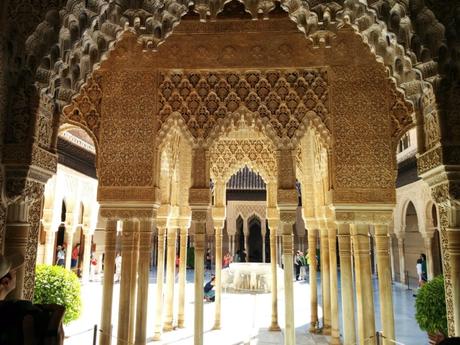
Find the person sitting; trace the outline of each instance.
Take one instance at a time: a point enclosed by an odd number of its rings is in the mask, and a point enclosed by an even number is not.
[[[215,283],[215,276],[212,276],[210,281],[204,285],[204,299],[209,302],[214,302],[215,300],[215,289],[214,291]]]

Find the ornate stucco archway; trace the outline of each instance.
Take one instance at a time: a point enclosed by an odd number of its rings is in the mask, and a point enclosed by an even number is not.
[[[225,20],[203,24],[187,17],[188,8],[180,1],[166,1],[161,8],[146,1],[137,9],[129,9],[128,1],[92,4],[90,16],[79,1],[70,1],[63,13],[63,26],[55,25],[53,13],[28,41],[29,63],[37,68],[42,95],[42,110],[39,114],[40,145],[48,147],[53,131],[52,111],[56,105],[65,115],[58,121],[78,124],[92,132],[99,148],[98,163],[100,170],[99,200],[109,207],[127,205],[150,209],[160,198],[162,184],[157,173],[159,165],[157,133],[167,132],[165,128],[176,119],[193,139],[191,165],[196,173],[189,196],[189,205],[198,212],[209,205],[209,172],[205,165],[208,146],[219,134],[233,105],[242,104],[257,115],[258,126],[266,131],[281,154],[278,158],[278,197],[282,211],[289,211],[294,201],[295,171],[292,152],[310,126],[327,142],[327,168],[315,169],[325,171],[326,181],[315,181],[317,190],[326,189],[328,194],[317,194],[323,199],[314,201],[315,210],[333,204],[342,215],[336,219],[344,223],[369,221],[368,216],[374,219],[381,204],[386,210],[394,201],[394,146],[401,134],[414,124],[413,108],[407,99],[413,99],[418,115],[432,116],[436,125],[436,112],[430,86],[421,77],[432,76],[430,67],[422,66],[422,74],[411,67],[418,54],[406,56],[405,51],[365,4],[351,1],[342,6],[320,4],[312,8],[298,1],[283,1],[282,6],[295,24],[273,11],[274,2],[244,2],[253,17],[270,17],[270,21],[244,21],[237,25]],[[202,19],[225,17],[227,1],[219,1],[210,6],[197,1],[193,9]],[[370,211],[361,219],[347,208],[353,204],[367,205]],[[183,45],[181,38],[192,33],[215,38],[207,40],[192,40],[193,44]],[[285,37],[271,29],[281,27],[290,35],[292,45],[281,43]],[[399,29],[400,40],[409,48],[405,22]],[[254,30],[254,37],[237,38],[244,27]],[[285,225],[291,221],[290,212],[284,212],[280,222]],[[321,209],[322,222],[327,223],[330,218],[327,209]],[[392,11],[405,19],[404,7],[400,6]],[[215,37],[224,31],[229,39],[222,43]],[[139,215],[124,212],[122,217],[140,219]],[[428,147],[436,141],[432,138],[427,138]],[[360,151],[359,157],[351,154],[352,150]],[[203,218],[196,212],[195,223]],[[396,85],[405,87],[406,95]],[[96,65],[103,56],[108,59]],[[265,39],[255,40],[256,34]]]

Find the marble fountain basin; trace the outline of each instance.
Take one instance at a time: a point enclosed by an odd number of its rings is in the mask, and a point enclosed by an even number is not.
[[[260,263],[250,262],[246,263],[231,263],[229,267],[222,270],[222,274],[221,278],[222,284],[222,288],[224,292],[243,293],[270,293],[272,289],[272,278],[271,263]],[[277,281],[278,289],[282,288],[284,276],[283,278],[284,271],[277,264]]]

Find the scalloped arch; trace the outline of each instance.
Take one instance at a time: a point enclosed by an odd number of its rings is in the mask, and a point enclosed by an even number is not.
[[[37,28],[27,41],[28,62],[41,61],[36,69],[34,63],[29,66],[35,73],[39,88],[44,92],[51,95],[61,109],[69,103],[109,51],[114,49],[122,33],[127,30],[134,32],[145,49],[155,49],[169,36],[192,5],[202,21],[216,18],[230,0],[194,1],[184,0],[142,1],[139,8],[129,8],[130,1],[116,1],[108,3],[104,1],[91,1],[86,8],[84,0],[69,0],[61,12],[61,25],[57,27],[53,26],[55,16],[50,14]],[[417,108],[424,93],[424,78],[432,78],[438,74],[436,63],[432,59],[422,60],[429,48],[434,51],[437,47],[418,46],[416,53],[410,50],[412,34],[410,30],[411,22],[407,14],[409,10],[399,3],[388,12],[400,19],[397,33],[390,32],[385,21],[379,19],[385,11],[377,7],[372,8],[358,0],[345,1],[343,5],[334,2],[322,1],[281,0],[281,5],[302,32],[317,46],[328,45],[337,30],[344,27],[353,26],[376,55],[379,60],[389,69],[391,76],[404,91],[406,98],[411,100]],[[237,0],[245,5],[246,11],[256,19],[261,15],[265,18],[269,17],[270,12],[278,3],[274,0]],[[444,36],[442,25],[435,33],[443,40]],[[439,27],[437,21],[434,26]]]

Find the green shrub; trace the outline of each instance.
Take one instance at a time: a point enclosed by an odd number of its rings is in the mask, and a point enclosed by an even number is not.
[[[194,260],[195,258],[194,247],[191,247],[187,249],[187,261],[186,261],[188,269],[189,268],[194,268]]]
[[[36,267],[35,289],[33,302],[40,304],[49,304],[54,303],[65,307],[64,324],[68,324],[70,322],[79,318],[81,311],[80,283],[76,274],[60,266],[38,265]]]
[[[443,333],[447,337],[447,323],[445,297],[444,282],[443,276],[438,276],[433,279],[422,286],[418,291],[415,303],[416,311],[416,319],[421,329],[431,334]]]

